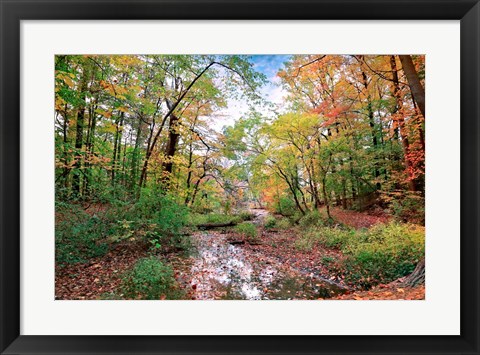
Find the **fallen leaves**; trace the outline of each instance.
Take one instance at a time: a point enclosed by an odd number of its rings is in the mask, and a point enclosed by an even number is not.
[[[357,291],[352,293],[341,295],[336,296],[331,299],[344,300],[425,300],[425,285],[419,285],[414,287],[396,288],[394,282],[390,285],[385,285],[377,286],[368,291]]]
[[[311,250],[305,251],[296,248],[297,232],[295,228],[283,230],[262,230],[260,243],[231,245],[228,241],[237,236],[229,230],[209,232],[207,237],[202,233],[191,236],[198,242],[203,243],[204,253],[194,257],[186,257],[174,251],[168,254],[168,263],[175,269],[175,277],[179,286],[185,293],[185,299],[239,299],[246,298],[239,293],[243,286],[255,299],[304,299],[371,300],[418,300],[425,299],[425,286],[418,286],[413,288],[403,287],[401,283],[381,284],[368,291],[349,291],[344,294],[337,294],[344,292],[337,286],[345,286],[341,270],[332,275],[332,267],[344,257],[339,250],[327,248],[317,245]],[[148,254],[148,246],[137,241],[129,241],[125,240],[104,256],[96,258],[85,264],[76,264],[56,267],[55,299],[67,299],[78,300],[101,299],[108,295],[120,297],[119,290],[122,274],[133,266],[138,259]],[[351,211],[335,210],[336,218],[348,220],[350,225],[359,226],[374,223],[382,223],[385,219],[380,216],[369,216]],[[240,277],[240,287],[221,281],[233,277]],[[87,206],[87,211],[94,213],[104,206]],[[220,259],[221,264],[211,264],[209,258]],[[245,267],[249,268],[244,275],[238,270]],[[327,268],[322,260],[328,260]],[[167,298],[163,294],[160,299]],[[199,257],[204,260],[199,263]]]
[[[102,257],[93,259],[88,264],[80,263],[61,266],[56,266],[55,295],[55,299],[60,300],[76,300],[99,299],[106,293],[114,293],[118,288],[121,282],[121,274],[133,266],[137,259],[146,256],[147,247],[141,243],[135,243],[125,242],[119,244],[112,250]]]
[[[331,214],[333,219],[345,225],[358,229],[365,228],[369,228],[374,225],[380,223],[386,224],[390,221],[391,217],[384,213],[378,212],[374,215],[363,212],[360,212],[338,208],[333,207],[331,210]]]

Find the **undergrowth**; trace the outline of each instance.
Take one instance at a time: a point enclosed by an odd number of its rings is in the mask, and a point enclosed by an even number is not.
[[[340,250],[345,257],[335,263],[329,262],[325,264],[330,267],[332,272],[342,275],[346,282],[367,288],[377,284],[390,282],[400,277],[410,274],[414,269],[417,263],[424,255],[424,228],[418,226],[393,222],[385,225],[379,224],[368,229],[357,230],[341,226],[335,227],[313,226],[306,228],[296,242],[296,247],[301,250],[307,251],[312,249],[315,245],[319,245]]]
[[[125,298],[130,299],[143,299],[147,300],[170,299],[179,298],[180,295],[176,287],[176,283],[173,275],[173,271],[171,267],[161,262],[157,257],[152,256],[150,257],[141,259],[137,261],[133,268],[125,273],[123,277],[121,289]]]
[[[56,207],[56,223],[55,234],[56,260],[58,264],[84,262],[94,257],[102,256],[109,250],[109,246],[124,241],[135,241],[142,240],[149,243],[154,250],[159,251],[172,247],[186,250],[189,246],[183,231],[188,222],[188,209],[176,201],[173,196],[154,190],[144,189],[139,200],[126,203],[122,201],[114,200],[102,205],[93,212],[89,211],[80,204],[57,202]]]
[[[249,241],[257,241],[258,236],[257,229],[256,225],[252,223],[248,222],[244,222],[235,226],[235,231],[243,236]]]

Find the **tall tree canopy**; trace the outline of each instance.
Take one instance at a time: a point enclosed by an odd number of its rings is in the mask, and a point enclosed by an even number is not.
[[[56,184],[60,194],[85,199],[110,193],[137,196],[143,187],[155,186],[178,195],[186,205],[202,204],[201,197],[211,196],[209,203],[228,203],[225,201],[253,200],[261,204],[280,205],[288,200],[301,213],[323,206],[339,205],[345,208],[364,208],[380,196],[387,201],[397,195],[422,197],[424,190],[424,116],[424,56],[366,55],[291,55],[277,75],[287,103],[282,112],[267,113],[260,93],[267,76],[255,70],[251,57],[232,55],[124,55],[112,56],[90,55],[56,56],[56,99],[55,104],[56,150]],[[233,100],[248,102],[251,111],[222,130],[215,116]]]

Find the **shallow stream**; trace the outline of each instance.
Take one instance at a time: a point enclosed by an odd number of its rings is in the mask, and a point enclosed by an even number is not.
[[[233,245],[229,243],[226,232],[217,231],[197,232],[194,236],[197,251],[197,256],[191,270],[193,276],[191,285],[195,292],[195,298],[202,300],[222,299],[249,300],[324,299],[344,291],[340,286],[327,280],[310,274],[306,275],[303,273],[277,261],[272,257],[260,257],[240,245]],[[260,210],[254,210],[256,215],[255,223],[262,223],[267,211]]]

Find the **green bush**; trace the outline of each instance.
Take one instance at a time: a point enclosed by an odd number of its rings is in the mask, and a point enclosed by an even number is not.
[[[257,237],[257,229],[255,224],[248,222],[244,222],[235,226],[235,231],[240,234],[244,236],[246,239],[251,240],[255,240]]]
[[[358,243],[361,237],[361,232],[357,231],[354,229],[347,229],[339,227],[327,227],[322,229],[321,235],[321,239],[326,246],[330,248],[339,248],[343,250],[346,246]]]
[[[280,214],[284,216],[290,216],[294,215],[297,210],[295,203],[292,199],[285,197],[280,197],[276,204],[275,203],[274,208],[275,212]]]
[[[297,249],[307,251],[312,250],[316,245],[320,244],[324,245],[329,248],[339,248],[341,244],[347,242],[347,236],[344,230],[337,227],[310,226],[312,227],[303,229],[301,237],[296,240],[295,245]]]
[[[287,229],[291,227],[292,225],[289,219],[287,218],[282,218],[276,221],[276,227],[279,229]]]
[[[318,244],[341,250],[345,257],[342,261],[342,271],[347,282],[365,287],[369,287],[379,283],[387,283],[412,272],[416,264],[424,255],[424,228],[417,226],[393,222],[386,225],[379,224],[369,229],[357,230],[340,227],[312,227],[306,230],[296,242],[296,247],[301,250],[310,250]]]
[[[57,205],[56,209],[57,217],[57,222],[55,228],[55,258],[58,264],[84,262],[91,258],[104,255],[108,250],[108,246],[106,236],[118,229],[117,222],[112,215],[108,214],[104,216],[88,215],[80,205],[73,204],[69,205]]]
[[[144,223],[141,224],[153,224],[153,227],[156,234],[171,236],[180,234],[182,229],[188,223],[188,209],[183,205],[177,202],[173,196],[165,194],[161,191],[155,190],[144,189],[139,200],[132,212],[134,220],[135,219]]]
[[[165,194],[162,190],[148,189],[143,189],[140,198],[130,211],[129,219],[134,221],[134,225],[137,233],[142,235],[148,242],[153,251],[159,251],[164,250],[166,246],[178,247],[183,249],[186,244],[182,235],[184,232],[184,228],[188,225],[189,217],[188,209],[171,194]]]
[[[318,241],[313,234],[310,234],[306,235],[306,234],[299,238],[295,241],[295,246],[298,250],[305,251],[311,251],[315,245]]]
[[[243,221],[250,221],[254,219],[255,218],[255,214],[251,212],[247,211],[243,211],[239,213],[238,217]]]
[[[267,216],[264,221],[264,227],[268,229],[275,228],[277,221],[275,217],[271,216]]]
[[[411,222],[423,225],[425,224],[425,200],[423,197],[413,193],[405,195],[401,200],[392,200],[391,205],[392,210],[394,215],[398,220],[407,222]]]
[[[380,283],[390,282],[400,277],[410,274],[414,269],[417,263],[424,255],[424,250],[425,240],[423,228],[411,225],[395,223],[391,223],[386,225],[377,225],[368,230],[365,230],[360,233],[357,243],[350,243],[342,245],[342,249],[347,256],[346,265],[348,271],[346,275],[346,280],[367,287]]]
[[[126,299],[135,299],[158,300],[163,296],[167,297],[172,293],[172,289],[175,283],[175,279],[173,277],[173,271],[171,267],[162,263],[158,258],[153,256],[146,258],[140,259],[135,265],[132,270],[128,271],[124,276],[122,282],[122,291]]]
[[[144,189],[140,198],[136,203],[129,203],[117,200],[107,204],[102,204],[96,213],[92,215],[86,212],[80,204],[70,204],[63,202],[56,202],[56,224],[55,235],[56,261],[61,264],[66,263],[85,262],[92,258],[104,255],[108,250],[109,244],[116,243],[139,236],[146,237],[154,249],[159,249],[166,243],[178,246],[187,245],[180,237],[183,227],[187,224],[188,212],[187,208],[176,202],[173,197],[154,190]]]
[[[315,211],[310,211],[300,218],[299,223],[300,226],[304,228],[306,227],[315,226],[321,226],[325,225],[325,221],[327,220],[327,216],[322,214],[317,210],[313,210]]]

